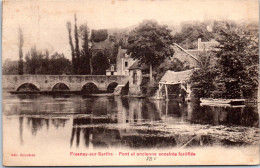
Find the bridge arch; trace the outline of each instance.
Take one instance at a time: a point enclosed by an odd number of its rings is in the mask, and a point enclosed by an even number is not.
[[[112,93],[113,93],[115,88],[117,87],[118,83],[116,82],[111,82],[107,87],[107,92]]]
[[[87,82],[89,83],[86,83],[82,86],[81,91],[83,93],[89,94],[94,93],[95,93],[99,90],[97,85],[96,84],[92,82]]]
[[[71,89],[69,87],[66,83],[60,82],[55,84],[52,86],[52,91],[68,91]]]
[[[19,84],[17,88],[16,87],[16,91],[40,91],[39,86],[37,86],[37,84],[26,82],[28,83],[25,83]]]

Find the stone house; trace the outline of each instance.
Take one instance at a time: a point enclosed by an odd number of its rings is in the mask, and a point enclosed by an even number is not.
[[[122,49],[120,45],[118,52],[116,60],[116,64],[111,64],[109,68],[106,71],[106,75],[119,75],[128,76],[129,74],[129,67],[134,64],[135,61],[126,53],[127,51],[127,49]]]
[[[141,66],[139,65],[139,61],[137,61],[131,66],[130,66],[128,70],[129,70],[129,94],[132,95],[138,96],[142,96],[142,93],[141,86],[144,76],[144,69],[147,69],[147,66],[143,65]]]
[[[106,70],[106,75],[109,76],[117,75],[116,66],[116,64],[110,64],[109,68]]]
[[[173,60],[174,58],[179,60],[180,61],[185,65],[183,66],[188,66],[190,69],[195,68],[196,68],[198,63],[198,59],[197,56],[194,55],[189,52],[177,44],[175,42],[172,47],[173,48],[175,52],[172,58],[170,59]]]
[[[129,68],[135,61],[130,57],[131,56],[126,53],[127,49],[123,49],[122,50],[121,45],[118,50],[117,58],[116,61],[116,65],[117,75],[129,75]]]
[[[146,79],[150,76],[148,75],[147,74],[147,68],[149,72],[149,70],[148,66],[144,65],[140,66],[138,61],[136,61],[133,65],[129,67],[129,94],[132,95],[140,96],[143,94],[142,91],[141,85],[144,79]],[[184,66],[189,67],[189,69],[193,69],[197,67],[198,63],[198,58],[187,51],[177,44],[174,43],[172,46],[175,52],[173,56],[172,56],[170,60],[166,59],[165,61],[173,61],[173,59],[177,59],[181,62],[182,62]]]

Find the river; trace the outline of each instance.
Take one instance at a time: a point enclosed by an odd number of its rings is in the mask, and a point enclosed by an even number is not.
[[[35,146],[40,145],[49,148],[54,148],[58,145],[62,148],[72,149],[107,148],[121,147],[134,148],[154,148],[183,147],[187,148],[197,146],[201,147],[218,145],[223,146],[239,146],[254,145],[258,143],[259,133],[259,117],[256,105],[236,106],[222,106],[218,107],[204,106],[191,102],[183,103],[172,100],[167,101],[159,100],[152,100],[133,98],[125,98],[108,96],[100,97],[86,97],[78,95],[28,95],[3,93],[3,121],[5,130],[9,130],[8,137],[17,148],[24,146]]]

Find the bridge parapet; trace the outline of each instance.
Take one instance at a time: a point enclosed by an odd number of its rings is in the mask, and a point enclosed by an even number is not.
[[[12,91],[17,91],[18,88],[22,85],[26,83],[32,84],[37,87],[40,91],[52,91],[53,87],[58,83],[62,83],[68,86],[68,88],[72,91],[81,91],[82,87],[86,84],[88,83],[92,83],[96,85],[99,90],[107,90],[108,85],[114,82],[120,85],[125,85],[128,81],[128,76],[116,76],[96,75],[3,75],[2,78],[2,86],[3,90]]]

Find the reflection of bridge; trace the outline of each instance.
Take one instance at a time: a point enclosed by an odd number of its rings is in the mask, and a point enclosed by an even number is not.
[[[90,84],[91,85],[97,87],[98,90],[105,91],[109,89],[109,87],[114,87],[117,85],[125,85],[128,81],[128,76],[115,76],[95,75],[3,75],[2,78],[2,86],[3,90],[8,91],[19,91],[22,87],[30,85],[34,90],[45,91],[53,91],[58,86],[62,86],[66,88],[66,90],[75,91],[82,91],[86,86]]]

